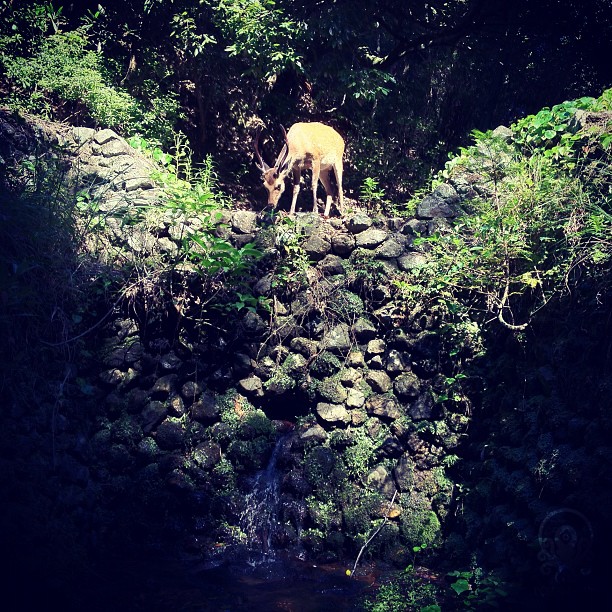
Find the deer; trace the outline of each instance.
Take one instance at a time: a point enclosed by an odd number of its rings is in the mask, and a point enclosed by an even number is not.
[[[344,141],[340,134],[330,126],[317,122],[298,122],[291,126],[288,132],[281,126],[285,139],[284,145],[273,166],[268,166],[261,156],[258,145],[260,133],[257,134],[254,145],[259,167],[262,173],[263,183],[268,192],[268,204],[275,209],[285,188],[285,179],[291,170],[293,177],[293,194],[289,216],[294,216],[299,191],[302,170],[309,167],[312,171],[313,213],[318,211],[317,188],[320,179],[326,192],[325,217],[329,217],[333,196],[333,189],[330,179],[330,171],[334,171],[338,193],[338,209],[342,216],[344,200],[342,185]]]

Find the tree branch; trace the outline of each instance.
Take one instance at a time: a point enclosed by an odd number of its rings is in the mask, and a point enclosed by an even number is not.
[[[390,502],[389,503],[386,514],[383,521],[376,531],[371,535],[361,548],[357,557],[352,571],[349,577],[354,578],[356,569],[360,559],[363,553],[371,542],[381,530],[384,526],[388,520],[393,504],[397,495],[397,489],[396,489]]]

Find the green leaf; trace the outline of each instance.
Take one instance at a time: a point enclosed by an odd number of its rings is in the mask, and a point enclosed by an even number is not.
[[[600,141],[603,148],[606,149],[610,148],[612,144],[612,133],[607,133],[609,134],[604,134],[600,137]]]
[[[450,585],[457,595],[460,595],[465,592],[470,590],[470,584],[465,578],[461,578],[454,583]]]

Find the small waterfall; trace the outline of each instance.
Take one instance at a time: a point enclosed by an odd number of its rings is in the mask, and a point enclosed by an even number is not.
[[[252,491],[246,497],[246,506],[240,518],[240,525],[247,538],[247,546],[251,549],[260,551],[269,558],[273,557],[272,539],[278,524],[281,473],[277,471],[276,467],[286,436],[281,436],[277,441],[268,464],[266,468],[258,473],[255,479]]]

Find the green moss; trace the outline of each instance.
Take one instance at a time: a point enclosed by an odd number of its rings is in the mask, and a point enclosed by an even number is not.
[[[460,438],[460,434],[452,431],[445,421],[436,421],[435,424],[436,438],[443,447],[447,449],[453,449],[458,445]]]
[[[307,480],[313,486],[321,485],[322,481],[330,476],[338,460],[336,453],[330,448],[323,446],[316,446],[307,453],[304,460],[304,473]]]
[[[367,489],[363,489],[353,485],[346,487],[342,493],[344,522],[347,535],[351,537],[356,544],[362,545],[365,541],[370,533],[373,529],[372,519],[379,514],[379,510],[384,501],[383,497],[377,492]]]
[[[281,367],[286,373],[293,376],[302,374],[306,372],[307,368],[307,362],[304,356],[298,353],[289,353],[283,363]]]
[[[333,527],[340,527],[342,523],[341,513],[334,500],[330,499],[325,501],[318,499],[314,496],[310,496],[305,500],[308,508],[309,516],[316,528],[320,529],[323,534],[327,533]]]
[[[155,440],[151,437],[147,436],[140,441],[138,445],[138,454],[146,461],[154,461],[161,452]]]
[[[358,318],[364,314],[365,310],[363,301],[359,296],[352,292],[345,289],[341,289],[335,293],[327,304],[327,308],[333,312],[338,318],[338,319],[347,323],[352,323]]]
[[[441,537],[441,527],[439,519],[435,512],[431,509],[431,505],[422,495],[415,493],[403,494],[400,499],[402,510],[400,517],[400,531],[401,535],[407,542],[409,546],[420,546],[425,545],[429,547],[435,546],[439,544]]]
[[[271,378],[264,383],[264,388],[277,394],[280,395],[292,390],[296,385],[295,379],[290,376],[284,368],[278,368],[274,373]]]
[[[236,475],[234,467],[227,457],[222,457],[218,463],[213,467],[212,474],[213,478],[212,481],[216,488],[216,492],[224,494],[234,491],[236,486]]]
[[[324,544],[325,534],[320,529],[312,528],[304,529],[301,535],[301,540],[305,547],[313,553],[317,554],[324,550]]]
[[[332,403],[339,404],[344,402],[347,397],[346,389],[341,385],[339,374],[335,374],[334,376],[328,377],[321,381],[316,386],[318,392],[322,399]]]
[[[367,400],[372,394],[373,393],[372,389],[368,383],[363,379],[359,382],[359,389],[363,394],[365,399]]]
[[[275,430],[271,420],[267,417],[263,411],[258,408],[247,414],[240,426],[239,431],[240,437],[247,439],[257,437],[266,437],[271,440],[275,434]]]
[[[131,446],[138,442],[142,437],[142,431],[140,427],[131,417],[124,415],[112,424],[111,429],[111,436],[114,441]]]
[[[238,439],[231,442],[227,447],[226,454],[238,472],[250,472],[260,470],[264,468],[269,458],[272,447],[272,442],[269,436],[261,436],[247,440]]]
[[[240,414],[238,408],[239,406],[242,411],[246,405],[248,408],[248,402],[240,396],[236,389],[230,389],[223,395],[218,398],[218,403],[220,410],[221,421],[234,430],[240,422]]]
[[[342,455],[343,460],[347,470],[350,475],[355,478],[362,478],[372,466],[373,462],[376,445],[374,441],[368,434],[365,428],[360,428],[352,431],[351,436],[351,445],[345,449]]]
[[[336,355],[327,351],[324,351],[319,354],[312,364],[310,369],[312,374],[321,377],[327,377],[331,376],[342,369],[342,363]]]
[[[328,440],[329,446],[334,449],[341,451],[347,447],[353,444],[353,433],[351,430],[341,429],[336,429],[330,432]]]
[[[223,445],[227,444],[226,455],[231,462],[235,470],[241,472],[258,470],[263,468],[269,457],[275,439],[275,431],[272,423],[262,410],[256,408],[233,388],[218,399],[220,409],[221,423],[216,424],[211,431],[211,437],[217,440]],[[224,462],[219,469],[224,469]]]
[[[418,610],[424,612],[437,612],[441,609],[438,603],[442,599],[440,595],[440,588],[415,572],[414,567],[410,566],[402,572],[396,574],[384,581],[374,595],[368,595],[363,605],[363,610],[370,612],[403,612],[407,610]]]

